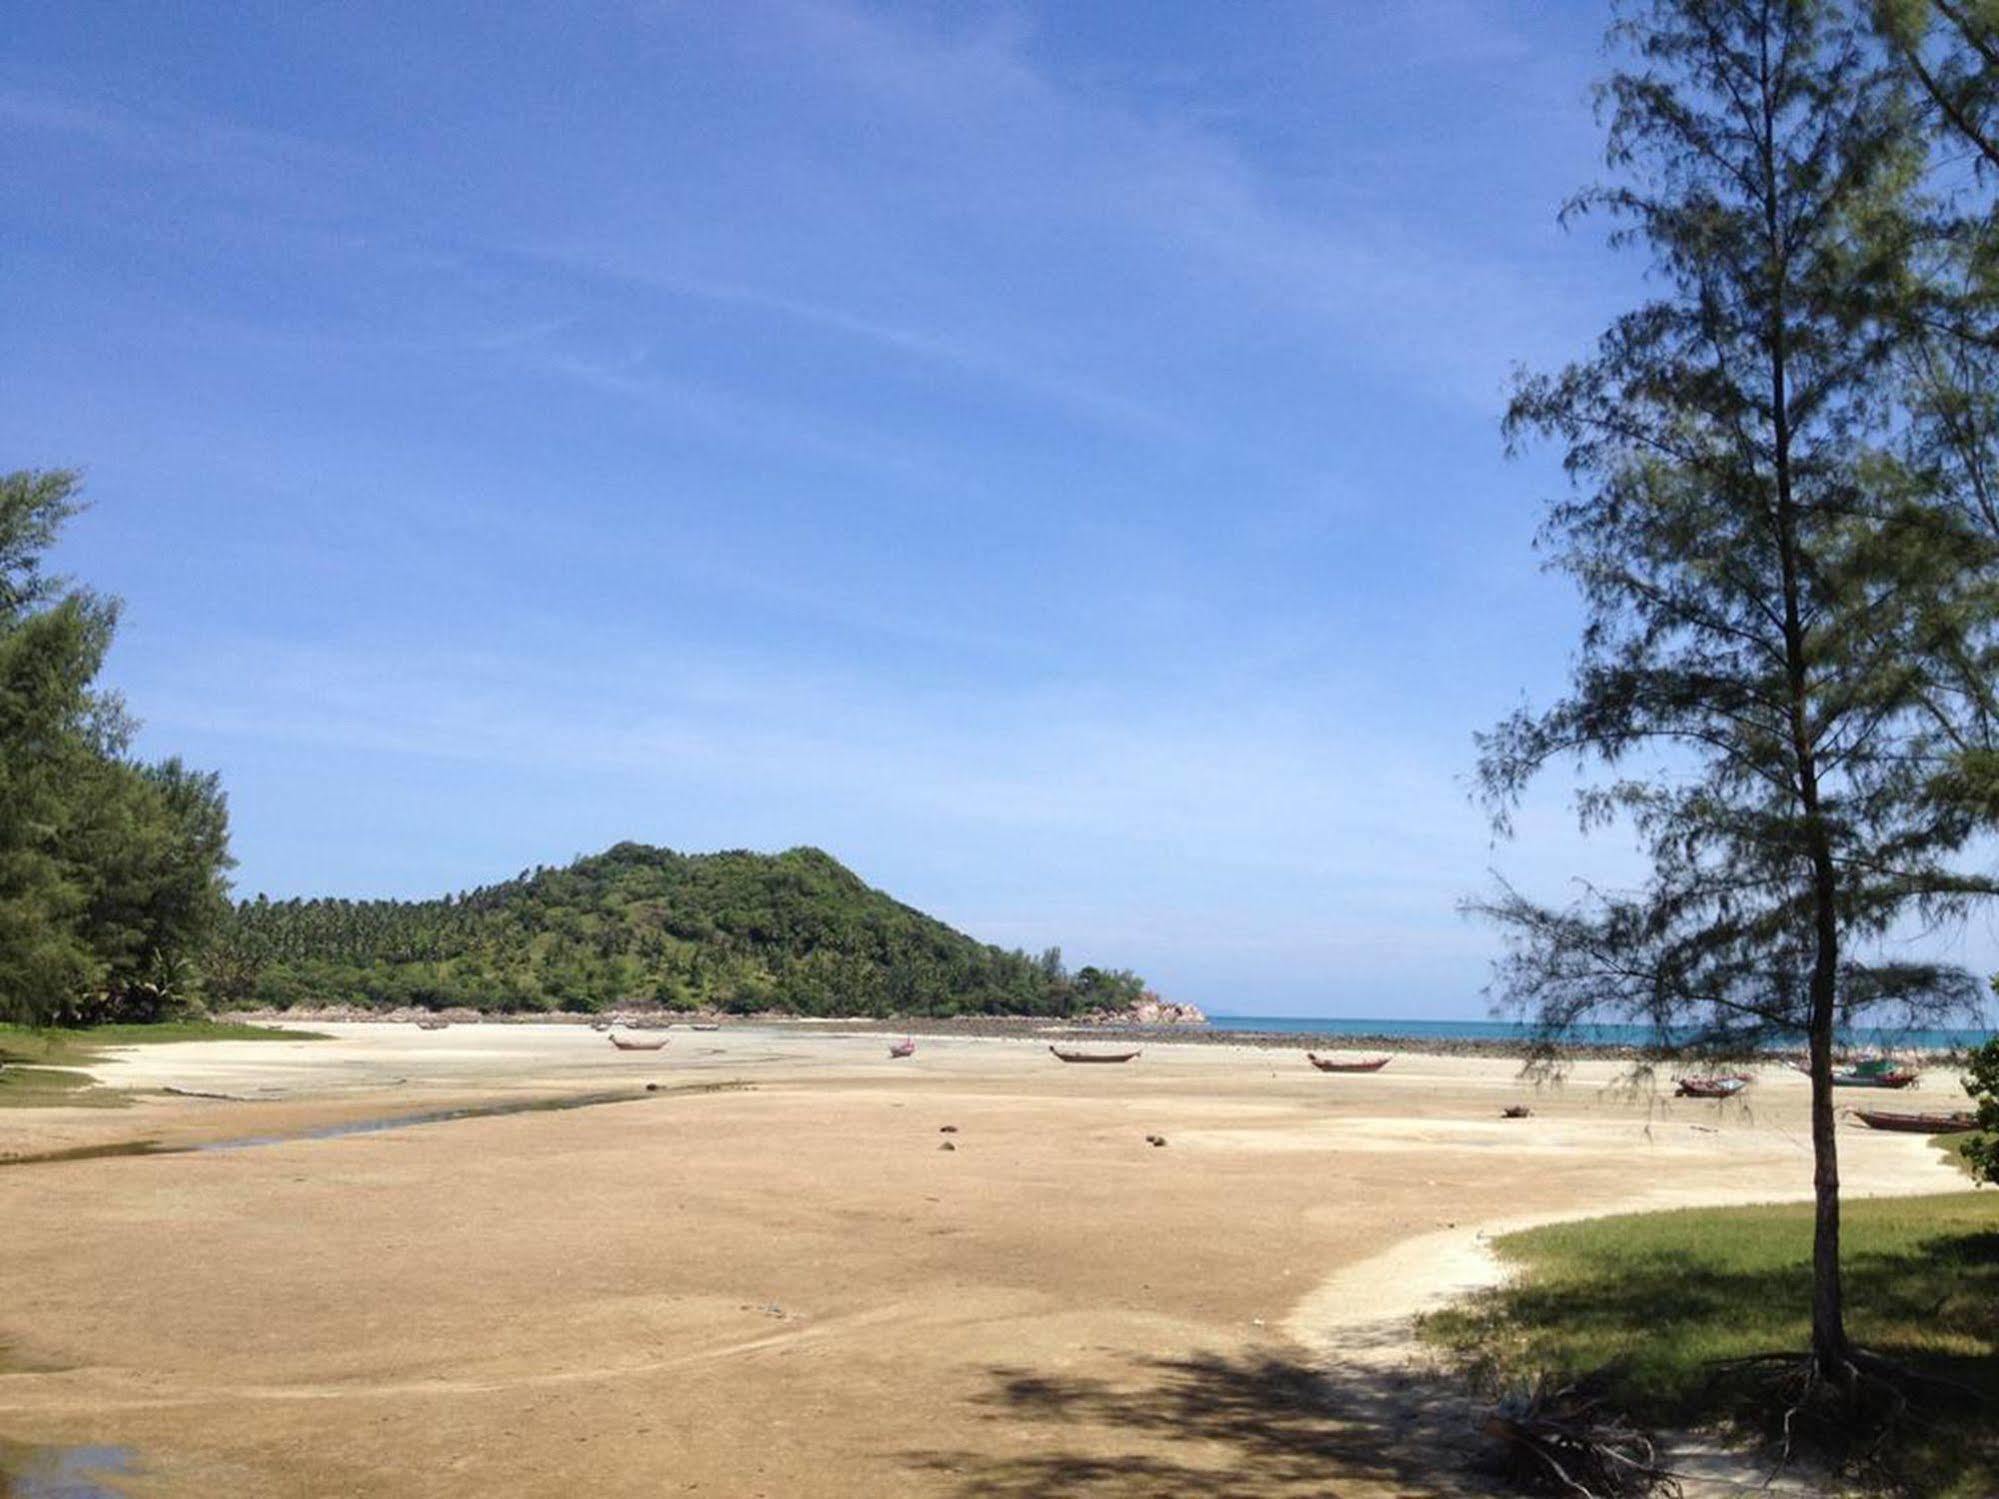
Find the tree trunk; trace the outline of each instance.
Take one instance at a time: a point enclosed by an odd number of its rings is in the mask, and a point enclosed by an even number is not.
[[[1813,701],[1802,598],[1802,550],[1798,531],[1799,505],[1793,487],[1787,310],[1789,271],[1783,228],[1786,187],[1777,172],[1775,90],[1767,27],[1761,35],[1762,138],[1760,144],[1764,217],[1772,276],[1768,340],[1776,541],[1782,584],[1782,626],[1797,795],[1808,831],[1814,940],[1810,995],[1811,1129],[1814,1159],[1815,1217],[1812,1312],[1812,1356],[1821,1374],[1844,1384],[1849,1365],[1840,1259],[1840,1198],[1832,1082],[1832,1050],[1838,986],[1838,876],[1823,810],[1811,709]]]
[[[1832,1058],[1836,979],[1833,949],[1822,945],[1812,978],[1812,1020],[1810,1033],[1811,1119],[1816,1210],[1813,1253],[1812,1354],[1822,1376],[1838,1378],[1848,1363],[1848,1346],[1843,1317],[1843,1289],[1840,1260],[1840,1193],[1832,1077]]]

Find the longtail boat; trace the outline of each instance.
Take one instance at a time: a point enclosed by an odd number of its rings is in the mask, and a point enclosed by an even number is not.
[[[1919,1075],[1915,1070],[1896,1068],[1871,1068],[1864,1064],[1860,1067],[1834,1073],[1831,1079],[1832,1086],[1892,1089],[1904,1089],[1918,1082]]]
[[[1876,1110],[1854,1109],[1854,1115],[1870,1128],[1887,1131],[1923,1134],[1927,1135],[1963,1133],[1977,1129],[1977,1119],[1973,1113],[1965,1111],[1946,1113],[1913,1113]]]
[[[1861,1061],[1832,1073],[1832,1086],[1896,1089],[1909,1087],[1918,1081],[1919,1073],[1913,1069],[1901,1066],[1889,1058],[1875,1058]],[[1793,1061],[1790,1065],[1797,1071],[1807,1076],[1812,1075],[1809,1061]]]
[[[1745,1074],[1713,1076],[1690,1076],[1677,1078],[1675,1096],[1711,1099],[1723,1099],[1733,1097],[1749,1084],[1752,1079]]]
[[[655,1051],[661,1049],[667,1044],[668,1038],[664,1036],[653,1038],[644,1038],[636,1036],[621,1036],[613,1034],[609,1038],[614,1047],[622,1051]]]
[[[1387,1056],[1354,1061],[1346,1061],[1329,1057],[1322,1057],[1307,1051],[1306,1058],[1313,1067],[1323,1072],[1336,1073],[1371,1073],[1381,1071],[1392,1059]]]
[[[448,1028],[450,1021],[444,1018],[433,1016],[428,1016],[415,1020],[417,1028],[427,1031],[434,1031]]]
[[[912,1038],[906,1038],[898,1043],[891,1044],[888,1050],[888,1054],[891,1059],[898,1059],[910,1057],[914,1054],[917,1045]]]
[[[1060,1060],[1066,1063],[1121,1063],[1130,1061],[1140,1055],[1140,1049],[1120,1052],[1087,1052],[1067,1050],[1051,1044],[1048,1049]]]

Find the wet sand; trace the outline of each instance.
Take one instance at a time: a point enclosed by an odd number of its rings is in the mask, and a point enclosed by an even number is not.
[[[887,1061],[883,1038],[787,1029],[674,1030],[662,1053],[620,1053],[583,1027],[352,1025],[317,1043],[208,1043],[131,1049],[98,1070],[114,1086],[230,1093],[248,1102],[152,1096],[130,1109],[0,1112],[0,1156],[147,1139],[181,1147],[473,1105],[630,1090],[633,1100],[558,1112],[500,1114],[249,1148],[0,1167],[9,1274],[0,1337],[0,1439],[29,1446],[130,1449],[133,1472],[105,1479],[108,1491],[168,1495],[700,1495],[1445,1494],[1473,1491],[1431,1447],[1399,1373],[1406,1318],[1436,1287],[1485,1275],[1483,1226],[1652,1205],[1799,1198],[1810,1188],[1802,1077],[1768,1068],[1743,1103],[1676,1102],[1614,1088],[1617,1064],[1582,1063],[1561,1088],[1533,1090],[1504,1059],[1403,1055],[1377,1076],[1320,1075],[1282,1051],[1155,1043],[1127,1067],[1064,1067],[1028,1039],[924,1039],[910,1061]],[[1923,1139],[1842,1130],[1849,1192],[1950,1191],[1964,1182]],[[1940,1072],[1898,1107],[1948,1108],[1963,1096]],[[1313,1369],[1327,1371],[1333,1408],[1300,1396]],[[1498,1118],[1516,1100],[1535,1117]]]

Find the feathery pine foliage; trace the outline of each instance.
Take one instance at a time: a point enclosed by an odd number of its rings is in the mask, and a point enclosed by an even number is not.
[[[155,1020],[180,1000],[188,957],[226,906],[227,816],[216,777],[190,771],[177,760],[149,766],[127,758],[132,727],[116,697],[93,686],[117,625],[117,603],[46,572],[42,561],[64,522],[77,512],[77,477],[65,470],[0,474],[0,1020],[69,1023],[109,1018]]]
[[[1904,380],[1928,140],[1888,58],[1848,8],[1826,0],[1648,0],[1616,28],[1633,61],[1604,85],[1611,165],[1622,180],[1573,204],[1615,216],[1619,242],[1648,250],[1661,294],[1613,323],[1590,360],[1521,384],[1508,416],[1509,437],[1549,436],[1563,448],[1573,493],[1550,507],[1543,542],[1583,594],[1587,622],[1568,695],[1544,712],[1520,711],[1481,740],[1481,781],[1501,826],[1529,782],[1554,759],[1596,762],[1611,774],[1580,797],[1585,824],[1628,821],[1650,854],[1650,880],[1636,892],[1591,891],[1577,906],[1551,910],[1508,888],[1478,905],[1511,935],[1499,989],[1553,1035],[1591,1017],[1698,1028],[1703,1045],[1736,1050],[1781,1030],[1810,1036],[1817,1213],[1812,1352],[1828,1380],[1852,1376],[1840,1300],[1838,1172],[1829,1075],[1834,1028],[1887,1006],[1903,1024],[1976,1012],[1980,991],[1972,977],[1944,963],[1882,952],[1882,940],[1904,919],[1953,920],[1996,887],[1954,861],[1981,824],[1975,805],[1939,790],[1962,770],[1960,723],[1993,634],[1996,541],[1943,487],[1912,434]]]
[[[1918,95],[1933,112],[1936,129],[1970,150],[1987,171],[1999,170],[1999,7],[1986,0],[1871,0],[1876,30],[1918,89]]]
[[[1999,184],[1999,7],[1990,0],[1871,0],[1876,31],[1916,102],[1931,147],[1923,214],[1912,223],[1919,272],[1901,308],[1901,375],[1907,410],[1910,461],[1939,503],[1955,507],[1967,529],[1987,539],[1999,538],[1999,223],[1994,220],[1994,187]],[[1957,702],[1936,721],[1955,741],[1956,757],[1937,778],[1937,794],[1954,798],[1989,825],[1999,824],[1999,648],[1990,641],[1965,640],[1953,690]]]
[[[808,1015],[1010,1013],[1061,1015],[1129,1004],[1143,991],[1136,975],[1088,968],[1069,976],[1057,950],[1035,957],[984,945],[870,887],[831,856],[807,847],[772,856],[741,851],[692,856],[628,842],[560,869],[539,869],[467,894],[426,901],[267,900],[239,903],[204,960],[210,993],[232,1002],[263,1005],[464,1006],[497,1011],[581,1010],[642,1001],[679,1009],[778,1010]]]

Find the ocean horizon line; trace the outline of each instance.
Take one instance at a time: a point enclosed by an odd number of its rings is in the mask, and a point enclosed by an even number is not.
[[[1471,1040],[1516,1040],[1534,1033],[1535,1027],[1526,1021],[1495,1019],[1475,1020],[1420,1018],[1263,1015],[1208,1012],[1210,1029],[1251,1033],[1292,1033],[1337,1036]],[[1977,1046],[1999,1035],[1993,1026],[1909,1026],[1877,1025],[1842,1028],[1838,1034],[1844,1045],[1912,1046],[1929,1049]],[[1659,1031],[1650,1025],[1605,1022],[1574,1026],[1564,1033],[1568,1039],[1589,1044],[1642,1045],[1655,1041]]]

